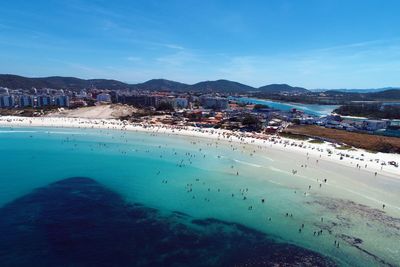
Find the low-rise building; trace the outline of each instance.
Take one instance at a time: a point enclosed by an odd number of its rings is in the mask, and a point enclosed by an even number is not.
[[[388,123],[387,121],[379,120],[364,120],[363,123],[363,128],[368,131],[375,131],[380,129],[384,129],[387,128]]]

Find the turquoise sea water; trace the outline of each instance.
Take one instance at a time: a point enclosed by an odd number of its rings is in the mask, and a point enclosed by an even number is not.
[[[242,98],[238,98],[238,100],[245,103],[260,104],[268,105],[269,107],[284,111],[288,111],[294,108],[295,108],[302,111],[306,114],[312,115],[315,116],[323,116],[331,114],[338,106],[336,105],[325,105],[309,104],[291,103],[275,102],[277,101],[265,100],[252,98],[240,97]]]
[[[1,167],[0,190],[0,208],[29,193],[33,190],[70,177],[88,177],[121,196],[128,203],[140,203],[146,207],[157,210],[161,216],[168,217],[172,212],[186,214],[194,220],[210,219],[239,224],[261,232],[281,244],[290,244],[316,252],[344,266],[396,266],[400,259],[398,241],[400,237],[400,216],[395,207],[399,199],[400,185],[396,179],[384,179],[377,181],[365,172],[363,180],[354,170],[350,170],[344,175],[341,169],[321,160],[319,165],[304,158],[299,159],[282,151],[262,150],[252,146],[213,140],[162,134],[102,130],[47,128],[0,128],[0,157]],[[389,211],[384,213],[374,199],[383,195]],[[318,178],[328,178],[328,183],[319,185]],[[290,173],[293,168],[300,169],[297,175]],[[342,189],[342,184],[358,192]],[[308,168],[303,170],[300,166],[308,163]],[[184,225],[192,227],[190,222],[184,221]],[[339,248],[334,244],[340,242]]]

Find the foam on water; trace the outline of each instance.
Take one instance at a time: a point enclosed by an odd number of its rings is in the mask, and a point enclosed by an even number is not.
[[[4,134],[17,133],[36,133],[37,131],[20,130],[5,130],[1,129],[0,132],[0,134]]]
[[[260,168],[263,166],[256,164],[252,163],[243,161],[236,159],[234,159],[234,161],[242,164],[254,167]]]

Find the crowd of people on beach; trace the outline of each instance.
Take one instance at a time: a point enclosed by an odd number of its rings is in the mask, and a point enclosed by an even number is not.
[[[14,127],[23,126],[35,126],[54,127],[77,128],[119,130],[122,131],[144,131],[152,133],[161,133],[181,135],[196,137],[203,137],[232,142],[238,142],[242,145],[253,144],[256,148],[260,148],[268,146],[280,149],[285,149],[291,152],[306,152],[307,158],[311,155],[321,158],[323,155],[325,160],[333,160],[337,163],[346,164],[361,169],[368,170],[376,176],[382,171],[397,174],[398,169],[386,163],[392,160],[391,155],[385,155],[381,153],[379,155],[356,149],[344,151],[339,146],[336,150],[337,145],[325,142],[321,144],[311,144],[305,141],[283,138],[278,135],[269,135],[257,133],[252,133],[219,129],[161,124],[150,124],[129,122],[125,120],[107,119],[59,118],[47,117],[6,117],[0,117],[0,126]],[[294,175],[298,170],[292,170]],[[396,155],[399,160],[400,156]]]
[[[187,136],[190,148],[187,152],[178,151],[165,144],[160,144],[154,148],[148,148],[143,151],[120,148],[119,152],[123,157],[136,152],[147,153],[157,157],[175,161],[177,168],[185,168],[202,159],[208,158],[207,150],[228,145],[233,152],[246,153],[250,158],[267,152],[271,148],[299,154],[305,163],[297,166],[291,163],[287,163],[288,171],[295,177],[311,166],[317,168],[321,161],[333,161],[364,171],[370,175],[377,176],[382,172],[386,173],[390,166],[381,164],[388,160],[377,155],[371,155],[367,152],[358,150],[344,152],[338,149],[332,144],[312,144],[305,141],[293,140],[273,135],[264,135],[231,131],[216,129],[157,124],[130,123],[132,122],[107,119],[51,118],[42,117],[34,118],[0,117],[0,126],[7,127],[11,130],[17,127],[28,126],[89,129],[97,129],[103,134],[109,134],[109,130],[117,130],[120,135],[114,135],[110,138],[119,138],[119,143],[129,143],[128,132],[142,132],[154,137],[162,135],[177,136]],[[224,192],[223,188],[213,186],[200,177],[196,177],[191,181],[186,183],[184,190],[195,201],[213,202],[213,194],[228,194],[233,201],[243,201],[246,205],[248,212],[252,212],[262,205],[269,205],[268,196],[255,196],[251,194],[251,189],[245,187],[233,192]],[[324,229],[324,218],[320,217],[319,224],[309,224],[300,221],[297,230],[299,234],[309,233],[310,236],[321,237],[325,231],[334,239],[333,246],[340,248],[340,240],[329,230]],[[325,177],[315,177],[316,185],[310,184],[304,188],[293,190],[296,195],[299,190],[303,196],[308,196],[314,190],[322,189],[325,185],[329,185],[329,179]],[[281,217],[274,217],[268,214],[265,218],[266,223],[284,220],[295,220],[296,210],[281,211]],[[174,177],[169,177],[169,174],[160,169],[155,169],[155,176],[159,177],[161,185],[168,186],[174,183]],[[232,162],[229,166],[229,173],[234,177],[247,176],[237,162]],[[77,141],[73,135],[67,136],[61,141],[75,149],[79,149]],[[100,141],[91,145],[91,152],[100,149],[108,149],[111,145],[107,142]],[[215,160],[224,160],[224,154],[218,154]],[[172,155],[164,153],[168,149],[173,151]],[[381,203],[382,210],[386,208],[386,203]]]

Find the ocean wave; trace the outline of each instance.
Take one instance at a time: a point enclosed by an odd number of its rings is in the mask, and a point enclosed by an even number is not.
[[[284,186],[284,184],[271,180],[266,180],[269,182],[273,184],[279,185],[280,186]]]
[[[269,169],[273,171],[287,174],[291,174],[291,172],[276,168],[272,166],[270,166]]]
[[[272,158],[264,156],[260,156],[263,158],[272,162],[274,162],[274,160]]]
[[[235,159],[234,160],[234,161],[242,164],[254,167],[260,168],[263,166],[256,164],[247,162]]]
[[[12,133],[36,133],[39,131],[33,131],[25,130],[27,131],[21,130],[0,130],[0,134],[3,133],[3,134]]]
[[[53,131],[46,131],[43,133],[52,134],[68,135],[86,135],[89,133],[75,132],[69,132]]]

